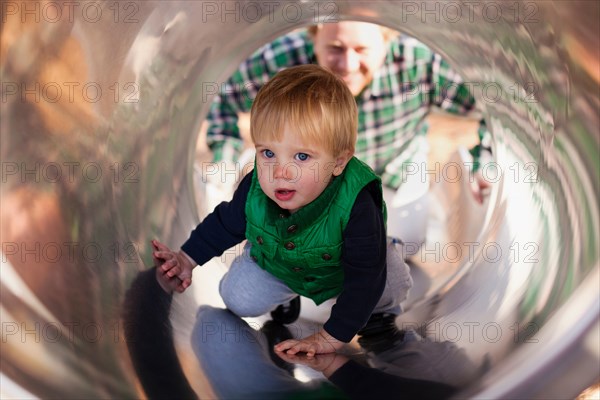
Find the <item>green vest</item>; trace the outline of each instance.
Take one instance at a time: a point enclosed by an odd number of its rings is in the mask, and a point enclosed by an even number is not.
[[[342,175],[335,178],[318,198],[289,216],[264,194],[259,184],[255,169],[245,208],[247,222],[246,237],[252,246],[250,255],[259,266],[286,283],[294,292],[312,299],[317,305],[328,299],[339,295],[342,289],[344,274],[341,265],[341,254],[343,242],[343,232],[347,224],[358,193],[370,182],[377,181],[381,193],[381,180],[366,164],[353,157],[347,165]],[[385,204],[381,195],[380,207],[386,218]]]

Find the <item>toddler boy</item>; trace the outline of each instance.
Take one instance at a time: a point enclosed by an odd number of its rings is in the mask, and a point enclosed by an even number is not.
[[[336,351],[362,329],[366,334],[380,330],[371,326],[385,320],[392,329],[395,316],[401,312],[400,302],[405,299],[412,281],[399,251],[386,238],[386,209],[382,194],[381,180],[366,164],[353,157],[357,135],[357,107],[354,98],[343,80],[321,67],[308,64],[282,70],[259,91],[251,110],[251,137],[256,149],[255,170],[242,179],[231,201],[222,203],[196,227],[178,253],[155,240],[154,257],[161,262],[159,269],[171,278],[178,277],[181,281],[177,288],[180,293],[191,284],[192,270],[246,239],[244,254],[236,258],[220,283],[220,293],[227,308],[240,317],[252,317],[267,313],[301,295],[319,304],[331,298],[337,298],[329,318],[318,332],[302,339],[283,341],[274,348],[292,354],[305,351],[308,356]]]

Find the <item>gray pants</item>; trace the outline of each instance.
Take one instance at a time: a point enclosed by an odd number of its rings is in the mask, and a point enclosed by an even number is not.
[[[305,383],[299,381],[271,361],[266,337],[257,329],[229,311],[208,306],[200,306],[191,339],[193,349],[208,380],[217,397],[221,399],[259,399],[264,400],[288,398],[303,398],[302,393],[307,392],[318,391],[320,382],[316,380]],[[313,394],[305,398],[319,398]]]
[[[227,308],[240,317],[256,317],[272,311],[279,305],[290,301],[297,296],[285,283],[259,267],[250,257],[250,245],[246,244],[243,254],[237,257],[233,262],[230,268],[221,281],[219,287],[220,293]],[[403,253],[399,244],[388,239],[387,254],[387,279],[384,291],[374,310],[374,313],[385,312],[400,314],[402,310],[400,303],[406,299],[413,283],[408,267],[404,261]]]

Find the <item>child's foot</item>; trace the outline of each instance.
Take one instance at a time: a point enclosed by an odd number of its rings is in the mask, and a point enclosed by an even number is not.
[[[404,338],[404,331],[399,330],[395,323],[396,314],[382,313],[377,313],[372,315],[367,323],[357,334],[359,335],[358,342],[359,344],[365,351],[370,352],[378,353],[391,347]]]
[[[290,324],[296,321],[299,316],[300,312],[300,297],[298,296],[291,300],[289,303],[280,305],[270,314],[273,320],[282,324]]]

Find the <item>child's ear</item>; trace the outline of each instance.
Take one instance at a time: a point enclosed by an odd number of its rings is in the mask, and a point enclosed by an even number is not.
[[[333,170],[333,174],[334,176],[338,176],[341,174],[352,157],[354,153],[353,151],[349,150],[345,150],[340,153],[336,159],[336,161],[335,166]]]

